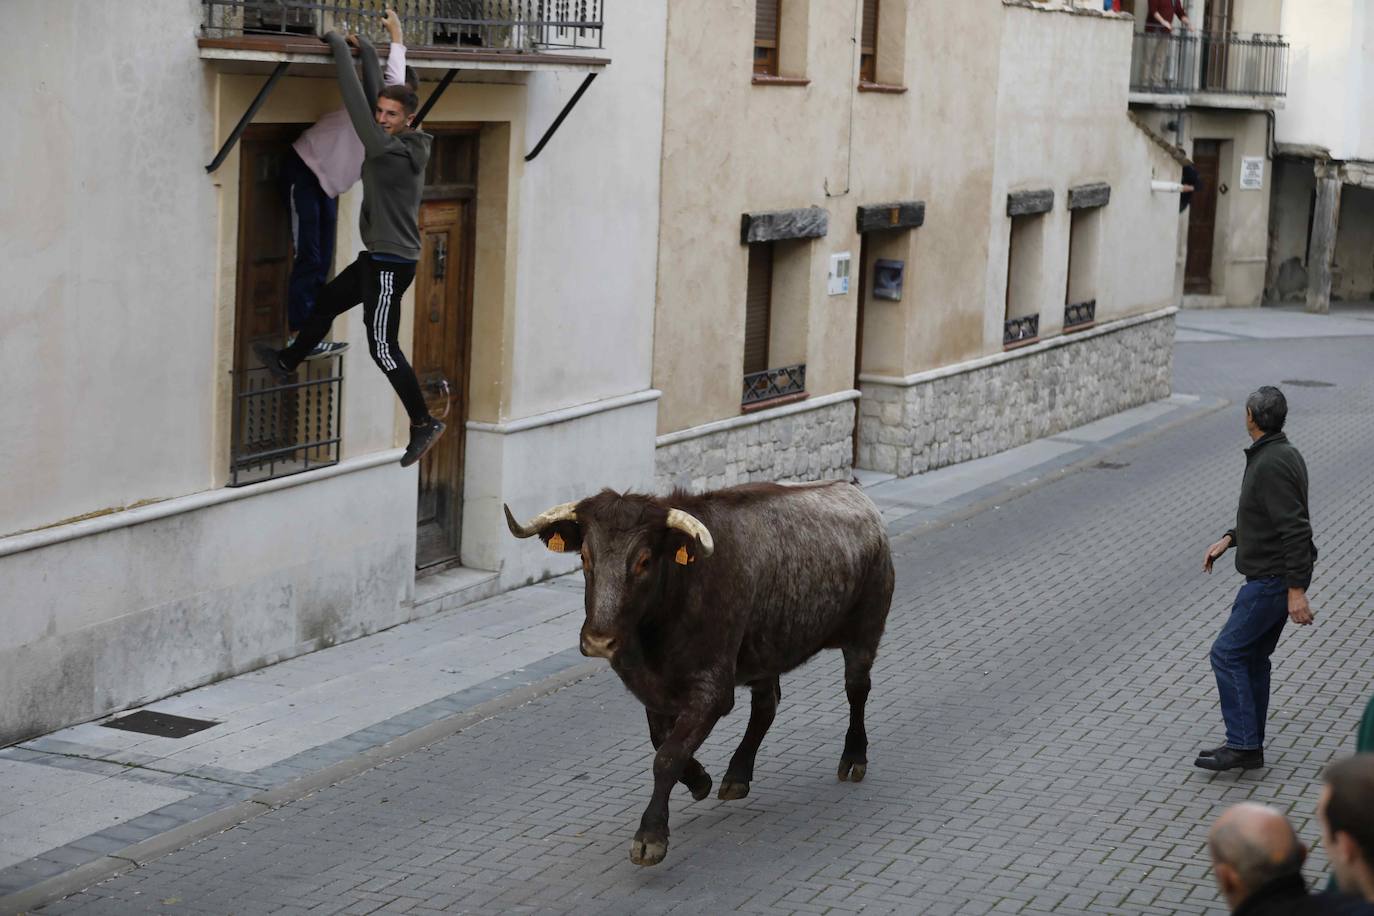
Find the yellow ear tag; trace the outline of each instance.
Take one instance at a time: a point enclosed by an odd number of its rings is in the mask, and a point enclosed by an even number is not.
[[[691,559],[685,547],[686,546],[680,546],[675,556],[675,561],[680,565],[688,565]]]
[[[549,539],[547,546],[551,551],[558,552],[563,552],[565,547],[565,542],[560,533],[554,533]]]

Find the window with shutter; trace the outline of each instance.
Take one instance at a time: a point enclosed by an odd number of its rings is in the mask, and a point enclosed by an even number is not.
[[[778,49],[780,9],[782,0],[757,0],[754,49],[754,74],[778,76]]]
[[[876,82],[877,69],[876,62],[878,15],[879,0],[864,0],[860,45],[861,54],[860,79],[866,82]]]
[[[743,370],[745,375],[768,370],[773,263],[774,243],[754,243],[749,246],[748,276],[746,304],[744,360]]]

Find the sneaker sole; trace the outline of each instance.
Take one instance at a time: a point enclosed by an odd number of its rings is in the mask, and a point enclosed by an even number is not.
[[[336,346],[332,346],[327,350],[319,352],[313,351],[305,357],[305,361],[310,361],[334,356],[340,354],[348,349],[348,343],[341,343]]]
[[[412,457],[408,458],[403,456],[400,463],[402,467],[409,467],[419,462],[429,450],[433,448],[441,438],[446,429],[446,424],[439,423],[439,430],[422,449]]]
[[[262,363],[264,368],[278,384],[289,384],[291,374],[280,369],[277,360],[277,351],[264,343],[259,342],[252,345],[252,350]]]

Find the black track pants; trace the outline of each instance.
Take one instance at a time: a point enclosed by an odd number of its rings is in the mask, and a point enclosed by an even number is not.
[[[293,370],[310,350],[326,336],[334,318],[362,302],[364,309],[364,317],[371,356],[391,383],[414,425],[427,421],[430,416],[414,371],[399,346],[398,338],[402,295],[413,281],[416,268],[413,262],[380,261],[364,251],[357,260],[321,289],[314,309],[292,346],[281,352],[280,357],[286,368]]]

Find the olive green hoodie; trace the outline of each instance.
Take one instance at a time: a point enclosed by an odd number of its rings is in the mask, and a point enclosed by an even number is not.
[[[349,46],[343,37],[332,31],[325,36],[333,51],[341,94],[355,130],[364,146],[365,156],[362,168],[363,198],[360,221],[361,237],[368,251],[418,261],[421,247],[418,218],[432,136],[417,130],[407,130],[392,136],[375,122],[375,105],[382,86],[381,72],[375,51],[366,39],[359,37],[364,81],[359,83]]]

